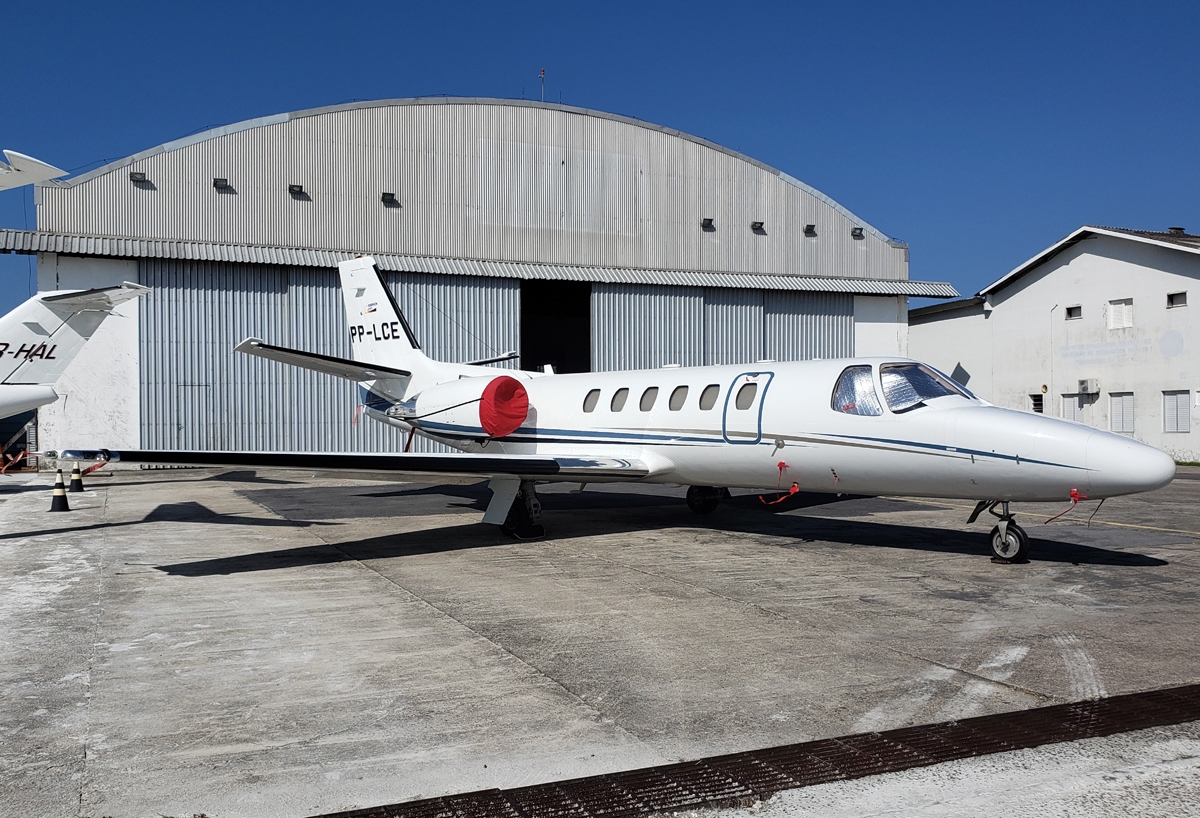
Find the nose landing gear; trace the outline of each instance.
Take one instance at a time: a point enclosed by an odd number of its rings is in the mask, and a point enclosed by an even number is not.
[[[1013,563],[1025,561],[1029,550],[1029,539],[1027,534],[1014,520],[1007,501],[979,501],[967,523],[974,522],[985,508],[991,514],[1000,520],[990,533],[990,542],[993,555],[992,562],[1005,563]],[[997,506],[1001,506],[1001,513],[995,510]]]

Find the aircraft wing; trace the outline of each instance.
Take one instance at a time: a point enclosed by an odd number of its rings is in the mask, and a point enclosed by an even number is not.
[[[121,303],[131,300],[151,291],[150,288],[125,281],[122,285],[88,290],[52,294],[41,296],[39,300],[51,307],[68,307],[72,309],[96,309],[107,310]]]
[[[260,339],[251,337],[244,340],[235,347],[235,351],[254,356],[311,370],[358,382],[375,380],[406,379],[411,377],[411,373],[403,370],[359,362],[341,358],[285,348],[265,343]]]
[[[3,154],[8,163],[0,162],[0,190],[10,189],[65,176],[67,172],[23,154],[14,151],[4,150]]]
[[[115,451],[101,450],[66,450],[57,454],[57,459],[132,463],[148,465],[232,466],[307,469],[312,470],[481,476],[506,475],[571,482],[577,481],[636,480],[649,474],[648,466],[638,460],[585,456],[515,455],[493,455],[462,453],[434,454],[407,453],[389,454],[241,452],[151,451],[139,450]],[[55,453],[47,452],[46,457],[55,457]]]

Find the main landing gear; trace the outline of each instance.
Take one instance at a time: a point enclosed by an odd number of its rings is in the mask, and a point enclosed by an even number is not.
[[[1007,501],[979,501],[967,522],[973,523],[985,509],[1000,520],[990,533],[990,542],[994,562],[1013,563],[1025,561],[1029,550],[1029,539],[1027,533],[1014,521]],[[997,506],[1001,506],[1001,512],[996,511]]]
[[[539,539],[545,536],[545,527],[536,521],[540,519],[542,511],[540,502],[537,497],[533,481],[523,481],[501,527],[503,533],[521,540]]]
[[[690,486],[687,492],[686,499],[689,509],[696,514],[708,514],[715,510],[722,498],[728,496],[728,489],[713,487]]]

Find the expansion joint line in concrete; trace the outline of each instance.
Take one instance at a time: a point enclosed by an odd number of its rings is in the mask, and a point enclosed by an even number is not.
[[[96,489],[101,497],[100,517],[101,527],[96,540],[96,561],[97,565],[96,600],[92,626],[92,636],[85,679],[84,729],[81,751],[81,764],[82,768],[80,777],[78,811],[82,817],[85,813],[84,805],[89,778],[89,754],[91,738],[92,714],[92,678],[96,660],[104,608],[104,552],[107,541],[107,535],[103,525],[107,520],[107,505],[108,493],[106,489]]]
[[[882,645],[888,650],[894,653],[916,661],[923,662],[990,684],[1005,688],[1009,690],[1031,696],[1044,702],[1060,703],[1064,701],[1035,690],[1008,682],[989,678],[980,674],[922,656],[904,651],[888,645]]]

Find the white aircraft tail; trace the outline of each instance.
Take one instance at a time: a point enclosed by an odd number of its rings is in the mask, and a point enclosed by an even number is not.
[[[3,155],[6,161],[0,161],[0,190],[5,190],[45,181],[67,175],[65,171],[23,154],[14,151],[4,150]]]
[[[353,359],[357,361],[412,373],[406,393],[411,396],[437,383],[459,377],[460,370],[473,368],[433,361],[423,353],[411,328],[378,270],[372,257],[366,256],[338,263]],[[469,371],[465,374],[484,374]]]
[[[150,289],[134,284],[126,283],[119,287],[79,291],[65,291],[40,294],[29,299],[10,313],[0,318],[0,384],[53,384],[83,346],[117,305],[146,293]]]

